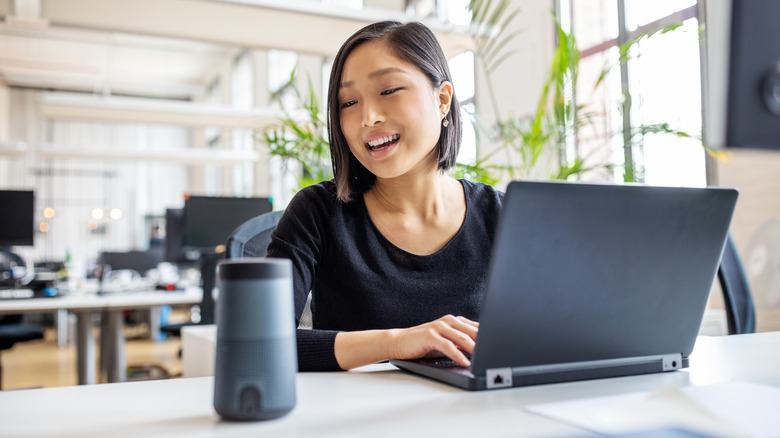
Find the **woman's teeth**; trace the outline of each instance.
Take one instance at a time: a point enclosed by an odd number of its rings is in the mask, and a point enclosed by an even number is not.
[[[371,141],[365,144],[373,151],[380,150],[385,148],[389,146],[400,139],[400,134],[393,134],[395,135],[382,137]]]

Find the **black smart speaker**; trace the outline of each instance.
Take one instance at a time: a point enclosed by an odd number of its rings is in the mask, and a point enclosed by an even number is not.
[[[294,408],[296,401],[295,379],[297,367],[291,261],[284,259],[236,259],[223,261],[218,265],[219,293],[217,308],[217,334],[215,368],[214,408],[223,419],[235,421],[256,421],[273,419],[285,415]]]

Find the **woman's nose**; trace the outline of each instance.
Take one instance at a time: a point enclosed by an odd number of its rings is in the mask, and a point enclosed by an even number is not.
[[[384,116],[380,106],[373,102],[364,102],[363,109],[362,125],[366,127],[370,127],[375,125],[384,121]]]

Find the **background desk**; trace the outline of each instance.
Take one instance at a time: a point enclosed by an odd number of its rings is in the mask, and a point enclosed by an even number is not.
[[[93,316],[100,311],[101,317],[101,371],[108,382],[121,382],[126,380],[126,366],[122,311],[126,309],[140,309],[163,305],[196,304],[202,300],[202,291],[198,288],[190,288],[182,292],[144,291],[108,294],[104,295],[74,293],[52,298],[12,299],[0,301],[0,313],[36,313],[51,312],[65,309],[77,314],[77,364],[79,384],[96,384],[95,355],[95,343],[92,328]]]
[[[362,437],[471,436],[488,437],[497,436],[572,437],[592,435],[587,431],[524,411],[526,406],[549,402],[659,390],[669,386],[679,387],[737,380],[780,386],[780,332],[699,339],[688,370],[667,373],[478,392],[467,392],[401,372],[386,364],[369,366],[352,372],[332,373],[298,373],[297,378],[298,405],[288,416],[266,423],[230,423],[221,421],[212,408],[213,378],[209,377],[0,392],[0,435],[18,437],[56,436],[61,437],[227,437],[247,436],[270,437]]]

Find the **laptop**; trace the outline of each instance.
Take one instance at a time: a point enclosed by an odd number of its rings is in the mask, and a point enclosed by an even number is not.
[[[470,367],[464,368],[447,359],[391,360],[396,367],[468,390],[481,390],[671,371],[687,367],[722,254],[738,194],[736,190],[725,188],[691,188],[549,182],[513,181],[507,189],[491,256],[486,290],[479,319],[480,326]]]

